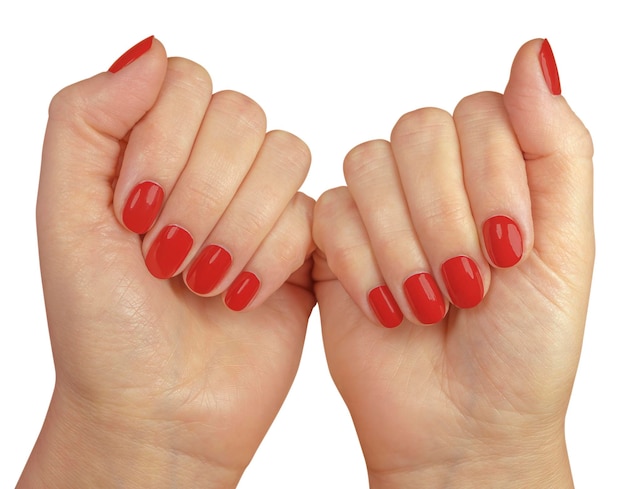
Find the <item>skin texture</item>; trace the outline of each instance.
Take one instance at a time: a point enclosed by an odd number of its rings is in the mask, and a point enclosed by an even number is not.
[[[44,149],[37,215],[43,283],[57,379],[49,414],[19,487],[69,487],[118,487],[116,481],[124,481],[125,487],[235,487],[288,392],[299,363],[309,314],[315,303],[310,276],[312,200],[296,192],[308,170],[309,150],[294,136],[281,132],[265,133],[264,114],[254,102],[239,93],[225,92],[211,96],[209,74],[189,60],[167,59],[163,46],[156,39],[148,52],[116,74],[105,73],[62,90],[52,102]],[[159,217],[165,223],[182,221],[196,236],[193,252],[200,250],[205,237],[215,231],[227,235],[229,222],[247,226],[232,254],[238,262],[211,297],[201,297],[186,289],[182,269],[171,280],[158,280],[150,274],[144,262],[148,242],[159,229],[160,220],[144,238],[126,230],[119,219],[126,192],[147,176],[160,180],[169,198]],[[222,180],[224,197],[210,201],[227,222],[214,215],[215,226],[199,229],[206,205],[203,187],[189,188],[189,171],[200,172],[198,160],[207,153],[203,122],[208,120],[236,142],[240,154],[223,153],[232,169],[232,184]],[[254,271],[263,282],[254,302],[241,314],[229,310],[223,303],[225,291],[241,269]],[[266,186],[281,161],[290,167],[273,202],[250,202],[247,190]],[[166,120],[177,117],[176,106],[187,112],[184,127],[167,127]],[[218,163],[208,160],[204,169],[209,175]],[[254,228],[245,218],[257,215]]]
[[[455,487],[572,487],[564,436],[564,419],[580,353],[594,254],[592,211],[592,140],[563,98],[550,93],[537,60],[542,41],[536,40],[523,45],[514,62],[505,94],[481,93],[462,100],[452,116],[431,108],[402,116],[392,133],[391,142],[377,141],[365,143],[349,153],[344,167],[348,186],[328,191],[317,201],[313,237],[318,245],[314,274],[330,371],[352,415],[365,457],[372,488]],[[448,314],[438,325],[419,326],[402,294],[402,282],[416,265],[433,272],[445,294],[439,270],[441,260],[462,252],[474,257],[483,270],[486,294],[477,308],[459,309],[450,304]],[[481,255],[480,223],[493,212],[515,216],[526,237],[524,259],[513,268],[489,269],[487,254]],[[437,215],[424,216],[424,208],[411,209],[411,200],[421,196],[407,191],[406,181],[393,176],[403,174],[403,158],[413,145],[422,148],[424,160],[413,162],[415,172],[437,191],[457,198],[446,198]],[[385,281],[405,314],[405,322],[393,331],[379,327],[366,299],[367,291]],[[381,205],[375,218],[362,212],[369,204],[362,194],[388,196],[387,207],[400,211],[386,213]],[[464,185],[455,187],[448,175],[462,172]],[[392,203],[398,198],[405,202],[405,211]],[[405,251],[415,242],[417,251]],[[379,236],[396,237],[387,242]],[[413,232],[396,233],[397,228]]]
[[[351,413],[363,449],[372,488],[463,487],[572,487],[563,424],[581,347],[594,255],[592,212],[592,145],[589,134],[561,96],[552,94],[539,62],[542,40],[530,41],[518,52],[505,93],[481,93],[462,99],[453,115],[434,108],[413,111],[400,118],[389,139],[362,143],[345,158],[346,187],[329,190],[316,203],[298,192],[311,160],[303,141],[284,131],[266,132],[264,111],[252,100],[235,92],[212,93],[211,77],[189,59],[168,58],[158,39],[147,50],[114,73],[104,73],[62,90],[52,101],[43,154],[37,218],[43,284],[57,380],[48,416],[18,487],[195,487],[234,488],[279,409],[296,374],[310,312],[318,300],[329,369]],[[508,268],[495,267],[481,230],[486,219],[501,215],[512,217],[522,235],[523,255]],[[482,299],[476,307],[459,309],[443,278],[442,262],[457,256],[470,256],[481,276]],[[416,272],[429,272],[440,291],[445,317],[435,325],[421,325],[404,294],[403,281]],[[144,236],[125,228],[123,215],[129,194],[142,181],[156,181],[163,189],[164,203]],[[155,279],[149,258],[162,228],[176,224],[194,239],[189,251],[166,279]],[[195,261],[208,246],[220,246],[233,258],[209,292],[194,293],[187,279]],[[367,298],[371,290],[386,284],[405,320],[395,329],[383,329]],[[259,279],[260,289],[237,313],[227,306],[242,279],[252,274]]]

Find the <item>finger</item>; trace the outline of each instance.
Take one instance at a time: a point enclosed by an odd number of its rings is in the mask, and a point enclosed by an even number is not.
[[[228,91],[213,95],[187,164],[154,226],[145,236],[143,247],[147,268],[156,278],[170,278],[183,270],[225,211],[251,166],[263,141],[266,121],[264,112],[254,101],[239,93]]]
[[[264,142],[252,167],[226,210],[205,241],[201,250],[185,272],[184,276],[189,289],[200,295],[218,295],[238,275],[281,216],[286,207],[305,179],[310,163],[311,158],[309,150],[305,143],[292,134],[282,131],[272,131],[266,135]],[[294,228],[292,240],[298,241],[301,237],[296,234],[298,230]],[[278,246],[289,246],[287,239],[284,243],[277,243]],[[310,230],[304,234],[310,236]]]
[[[455,109],[454,118],[460,142],[464,174],[464,180],[472,211],[485,256],[493,266],[503,268],[511,267],[519,263],[533,246],[533,234],[530,198],[526,177],[525,162],[502,101],[502,94],[484,92],[464,98]]]
[[[149,37],[137,45],[121,58],[121,62],[114,64],[115,73],[107,72],[65,88],[55,96],[50,106],[49,119],[44,146],[38,205],[38,221],[41,231],[52,222],[46,216],[71,216],[76,229],[85,229],[96,221],[101,225],[102,209],[109,208],[111,201],[111,183],[115,176],[120,154],[120,142],[130,130],[152,107],[156,100],[166,73],[167,60],[164,48],[158,40]],[[76,203],[82,206],[80,214],[75,212]],[[57,198],[64,195],[71,195],[72,199]]]
[[[560,94],[561,90],[554,56],[548,42],[543,40],[533,40],[522,46],[513,62],[510,79],[504,94],[504,104],[524,156],[532,204],[535,233],[534,248],[544,259],[559,266],[569,277],[590,277],[594,254],[592,200],[592,165],[593,145],[588,131]]]
[[[212,85],[210,75],[199,65],[183,58],[173,58],[168,61],[167,73],[158,98],[154,106],[132,130],[124,155],[119,177],[116,183],[114,199],[114,207],[119,220],[131,231],[140,234],[145,234],[151,227],[159,214],[163,201],[170,193],[187,162],[197,134],[211,97]]]
[[[251,259],[245,266],[243,271],[239,273],[224,295],[224,303],[233,311],[251,310],[261,304],[284,284],[292,274],[301,268],[313,251],[313,245],[311,233],[314,202],[311,198],[301,193],[297,193],[291,200],[271,231],[260,245]]]
[[[380,140],[365,143],[356,147],[347,155],[344,165],[344,173],[349,190],[357,206],[371,244],[379,268],[392,294],[406,317],[417,323],[430,324],[438,322],[445,316],[446,304],[439,289],[434,280],[431,269],[416,235],[398,174],[390,143]]]
[[[314,216],[314,240],[321,253],[325,255],[328,267],[341,283],[354,302],[371,322],[390,328],[400,325],[403,319],[402,312],[390,291],[377,264],[368,234],[358,209],[349,191],[345,186],[324,192],[316,204]]]
[[[456,307],[470,308],[479,304],[488,288],[490,279],[490,268],[483,256],[463,179],[463,170],[458,139],[453,119],[449,114],[439,109],[427,108],[408,113],[401,118],[392,131],[391,144],[414,226],[421,244],[441,288]]]

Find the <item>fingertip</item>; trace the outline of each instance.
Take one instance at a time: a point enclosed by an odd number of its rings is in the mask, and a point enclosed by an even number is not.
[[[404,316],[399,306],[387,285],[381,285],[371,289],[367,295],[368,303],[378,322],[380,324],[386,328],[390,329],[398,327],[404,321]],[[369,311],[364,311],[370,317]]]
[[[153,58],[157,59],[166,57],[165,49],[162,43],[152,35],[151,35],[134,45],[126,51],[111,65],[107,71],[114,74],[119,72],[141,58],[144,58],[148,59]]]
[[[237,312],[241,312],[249,307],[258,293],[261,286],[261,282],[259,278],[255,273],[248,271],[243,271],[233,282],[224,295],[224,304],[231,310]]]
[[[560,78],[554,55],[550,44],[548,40],[544,38],[539,53],[539,58],[542,71],[547,86],[553,95],[561,95],[561,89]]]
[[[485,257],[489,260],[491,265],[497,268],[510,268],[520,263],[528,246],[523,242],[525,241],[520,227],[515,220],[508,216],[504,215],[497,215],[491,217],[484,222],[482,231],[485,250]]]
[[[515,57],[511,69],[509,81],[503,96],[504,103],[521,148],[527,159],[535,159],[562,151],[573,154],[590,156],[592,151],[586,129],[561,95],[561,82],[552,47],[546,39],[533,39],[522,46]]]
[[[521,79],[527,81],[532,81],[534,88],[555,96],[561,95],[561,82],[555,56],[550,43],[547,38],[538,38],[529,41],[522,45],[518,51],[512,65],[511,74],[509,83],[515,83]]]

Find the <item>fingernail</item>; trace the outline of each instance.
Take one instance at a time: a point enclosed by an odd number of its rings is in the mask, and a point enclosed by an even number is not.
[[[124,53],[121,57],[116,60],[111,66],[108,71],[112,73],[116,73],[125,67],[129,65],[134,61],[144,54],[151,48],[154,36],[150,36],[137,44]]]
[[[228,251],[221,247],[216,245],[209,245],[204,249],[192,263],[186,277],[186,282],[189,288],[196,293],[202,295],[210,293],[223,278],[230,267],[232,263],[232,257]]]
[[[150,229],[159,213],[164,197],[164,192],[161,186],[154,182],[148,181],[144,181],[135,186],[131,192],[122,213],[123,223],[129,230],[138,234],[144,234]]]
[[[443,297],[432,275],[428,273],[419,273],[411,276],[404,283],[404,291],[410,306],[417,319],[423,324],[434,324],[442,320],[445,315],[445,305]]]
[[[403,315],[398,305],[392,295],[386,284],[372,289],[368,295],[369,304],[380,323],[387,328],[394,328],[401,324],[403,319]]]
[[[257,276],[251,272],[244,271],[238,276],[228,290],[224,300],[227,307],[234,311],[240,311],[250,304],[252,300],[256,295],[260,287],[260,282]]]
[[[514,266],[521,260],[523,253],[523,245],[522,236],[518,226],[512,219],[506,216],[494,216],[487,220],[483,226],[483,235],[486,249],[492,262],[496,267],[505,268]]]
[[[151,246],[146,257],[146,264],[148,269],[152,275],[158,278],[165,279],[172,277],[182,264],[193,245],[193,239],[189,232],[179,226],[173,225],[169,225],[163,228]]]
[[[561,95],[561,88],[559,75],[556,63],[552,49],[547,39],[544,39],[539,55],[539,58],[543,74],[547,85],[553,95]]]
[[[466,256],[457,256],[446,261],[441,268],[444,282],[452,303],[459,308],[470,308],[479,304],[482,300],[484,291],[482,278],[477,265],[472,259]]]

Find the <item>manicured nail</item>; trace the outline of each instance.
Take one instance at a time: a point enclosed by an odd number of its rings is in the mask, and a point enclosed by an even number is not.
[[[382,285],[371,290],[368,296],[369,304],[380,323],[387,328],[394,328],[401,324],[403,319],[403,315],[398,305],[392,295],[389,289],[386,285]]]
[[[164,197],[164,192],[162,187],[154,182],[148,181],[144,181],[135,186],[131,192],[122,213],[123,223],[129,230],[138,234],[144,234],[150,229],[159,213]]]
[[[494,216],[487,220],[483,226],[483,235],[486,249],[492,262],[496,267],[505,268],[511,267],[515,265],[521,260],[523,253],[523,242],[521,233],[516,223],[510,218],[506,216]]]
[[[182,264],[193,245],[193,239],[189,232],[179,226],[173,225],[168,225],[162,229],[150,248],[145,261],[148,269],[156,278],[166,279],[172,277]]]
[[[228,251],[221,247],[216,245],[210,245],[203,249],[192,263],[186,277],[186,282],[189,288],[196,293],[202,295],[210,293],[218,284],[226,274],[232,263],[232,257]]]
[[[539,55],[539,58],[543,74],[547,85],[553,95],[561,95],[561,88],[559,75],[556,63],[552,49],[547,39],[544,39]]]
[[[125,67],[129,65],[134,61],[144,54],[151,48],[154,36],[150,36],[137,44],[124,53],[121,57],[116,60],[111,66],[108,71],[112,73],[116,73]]]
[[[227,307],[234,311],[240,311],[247,307],[256,295],[260,287],[260,282],[257,276],[251,272],[244,271],[238,276],[228,290],[224,300]]]
[[[482,300],[484,291],[482,278],[477,265],[472,259],[466,256],[458,256],[445,261],[441,268],[443,279],[451,301],[454,305],[460,308],[470,308],[479,304]]]
[[[410,306],[417,319],[423,324],[434,324],[442,320],[446,312],[444,299],[432,275],[428,273],[420,273],[410,276],[404,283],[404,291]]]

